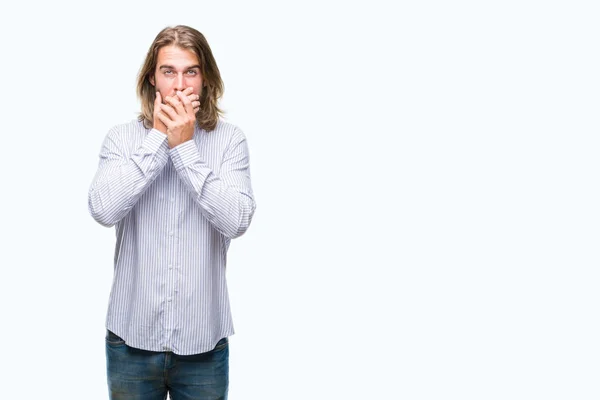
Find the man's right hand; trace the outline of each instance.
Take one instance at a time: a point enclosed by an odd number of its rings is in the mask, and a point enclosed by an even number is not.
[[[154,104],[153,119],[154,119],[153,124],[153,128],[158,130],[163,133],[166,134],[167,130],[167,128],[165,124],[157,117],[157,113],[160,109],[160,104],[162,104],[162,98],[159,91],[157,91],[155,100]]]
[[[153,128],[156,129],[165,134],[167,133],[167,128],[165,124],[157,117],[157,112],[160,111],[160,104],[163,104],[163,101],[159,91],[157,91],[155,100],[154,104],[153,121]],[[182,93],[187,96],[194,106],[194,111],[196,114],[199,110],[199,95],[192,95],[193,89],[192,87],[187,87]]]

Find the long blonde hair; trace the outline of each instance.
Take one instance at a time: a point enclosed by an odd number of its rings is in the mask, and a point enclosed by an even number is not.
[[[141,102],[141,110],[138,119],[143,122],[145,127],[149,129],[153,126],[153,115],[156,90],[149,78],[154,76],[156,67],[159,49],[165,46],[175,45],[183,49],[192,51],[197,57],[200,63],[202,76],[205,86],[202,91],[200,99],[201,106],[199,111],[196,115],[197,124],[203,129],[211,131],[216,127],[219,117],[223,115],[223,111],[218,106],[218,101],[223,96],[224,87],[219,70],[208,43],[202,33],[188,26],[180,25],[164,28],[156,37],[150,47],[143,65],[139,72],[137,80],[137,95]]]

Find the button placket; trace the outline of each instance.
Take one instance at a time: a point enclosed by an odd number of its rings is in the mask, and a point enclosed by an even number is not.
[[[174,292],[175,270],[179,253],[178,244],[178,208],[177,197],[174,193],[178,189],[177,184],[178,178],[174,168],[171,168],[169,177],[171,181],[167,188],[168,192],[164,197],[166,204],[169,209],[169,217],[166,221],[167,225],[167,269],[165,272],[165,282],[164,325],[166,333],[165,343],[164,347],[169,349],[173,347],[173,333],[176,323],[174,308]]]

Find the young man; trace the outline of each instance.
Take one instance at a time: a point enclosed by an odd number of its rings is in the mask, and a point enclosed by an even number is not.
[[[163,29],[151,45],[138,77],[137,91],[141,102],[141,112],[138,120],[115,126],[108,133],[101,148],[99,166],[89,190],[88,205],[92,217],[103,226],[116,226],[116,244],[113,282],[106,321],[106,348],[108,385],[111,399],[165,399],[168,392],[172,399],[226,399],[228,390],[228,336],[234,334],[226,281],[226,254],[231,240],[243,234],[250,225],[256,207],[250,181],[249,154],[245,136],[239,128],[220,119],[222,112],[217,106],[224,89],[220,73],[207,41],[201,33],[187,26],[176,26]]]

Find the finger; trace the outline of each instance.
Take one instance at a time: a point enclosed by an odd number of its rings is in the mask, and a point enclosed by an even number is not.
[[[200,96],[198,94],[194,94],[193,91],[193,87],[189,87],[182,91],[182,93],[186,96],[187,96],[190,101],[199,100]]]
[[[183,104],[185,108],[185,112],[189,114],[193,114],[193,107],[192,103],[185,93],[177,91],[177,95]]]
[[[191,101],[198,101],[200,98],[200,96],[196,94],[189,94],[191,95],[187,95],[188,99]]]
[[[177,113],[171,106],[163,104],[160,104],[159,107],[159,111],[162,111],[164,115],[170,118],[170,120],[174,120],[177,119],[178,115]]]
[[[177,91],[176,94],[178,98],[184,106],[185,107],[189,102],[191,105],[191,101],[194,101],[190,97],[183,92]]]
[[[177,107],[176,106],[179,102],[179,98],[176,96],[166,96],[163,104],[170,105],[173,107]]]
[[[159,105],[162,103],[162,99],[160,94],[161,93],[157,91],[156,94],[154,105],[155,110],[157,110]]]
[[[194,114],[197,114],[200,110],[200,108],[199,107],[195,107],[194,110]]]
[[[195,100],[196,95],[193,92],[193,87],[189,87],[184,90],[183,89],[183,94],[189,98],[190,100],[191,101]]]
[[[186,112],[184,105],[181,103],[179,95],[175,95],[177,96],[170,97],[166,97],[167,103],[172,106],[176,113],[182,115]],[[183,97],[187,99],[186,95]],[[176,93],[180,93],[182,92],[178,92]]]
[[[198,108],[200,107],[200,102],[198,101],[192,101],[192,106],[195,108],[193,109]]]
[[[167,117],[162,111],[158,111],[156,114],[156,115],[161,122],[168,128],[166,129],[170,129],[173,123],[172,120]]]

